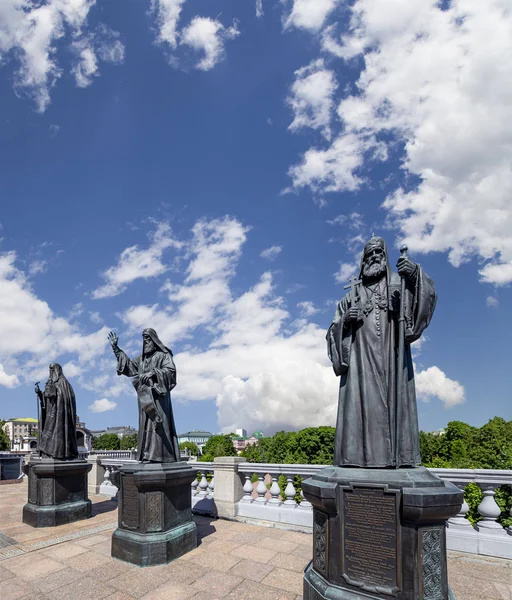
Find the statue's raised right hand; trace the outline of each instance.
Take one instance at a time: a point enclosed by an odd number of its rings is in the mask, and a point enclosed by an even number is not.
[[[117,335],[114,331],[110,331],[108,335],[108,339],[113,349],[118,347],[118,339],[119,339]]]

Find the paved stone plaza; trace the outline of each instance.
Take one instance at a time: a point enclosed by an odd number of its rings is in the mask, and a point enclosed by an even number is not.
[[[26,483],[0,486],[0,599],[5,600],[98,600],[129,600],[133,598],[174,600],[191,598],[209,600],[224,598],[255,600],[294,600],[302,597],[302,572],[311,555],[311,535],[272,528],[195,516],[200,538],[198,548],[167,566],[142,569],[110,558],[111,535],[117,524],[117,503],[100,496],[92,496],[93,514],[91,519],[55,528],[35,529],[21,523],[22,508],[28,495]],[[449,582],[458,600],[512,600],[512,561],[488,559],[471,555],[449,553]]]

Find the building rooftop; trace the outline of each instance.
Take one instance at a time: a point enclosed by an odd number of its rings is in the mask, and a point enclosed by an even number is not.
[[[193,436],[210,436],[214,435],[210,432],[199,430],[194,430],[187,432],[178,434],[178,437]]]
[[[28,417],[29,418],[13,418],[6,421],[8,422],[10,421],[15,422],[23,422],[34,423],[38,423],[38,421],[37,419]]]

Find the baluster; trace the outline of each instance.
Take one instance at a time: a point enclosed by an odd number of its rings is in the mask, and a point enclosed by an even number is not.
[[[264,482],[264,476],[260,475],[258,477],[258,484],[256,488],[256,492],[258,493],[258,498],[255,500],[258,502],[266,502],[266,498],[265,497],[267,490],[266,486]]]
[[[478,512],[484,519],[476,524],[477,531],[484,531],[491,534],[497,534],[506,533],[503,527],[495,520],[500,516],[501,511],[494,498],[495,496],[495,490],[493,484],[478,484],[481,486],[484,496],[482,501],[477,508]]]
[[[208,482],[206,478],[206,471],[201,471],[201,480],[199,484],[199,490],[200,488],[199,495],[202,496],[207,496],[208,494],[207,487],[208,489]]]
[[[103,485],[113,485],[111,481],[111,475],[112,467],[108,465],[104,465],[104,470],[105,468],[104,474],[104,478]]]
[[[198,494],[198,487],[197,472],[195,477],[191,484],[191,490],[192,496],[194,496]]]
[[[214,484],[215,486],[214,480],[215,482],[214,476],[214,472],[212,472],[212,477],[208,487],[208,496],[212,498],[214,497]]]
[[[242,500],[247,501],[252,501],[252,497],[253,485],[251,481],[251,475],[247,473],[245,475],[245,482],[243,487],[244,495],[242,499]]]
[[[455,517],[448,519],[448,526],[452,525],[465,527],[472,528],[472,524],[466,517],[469,510],[469,507],[464,497],[463,502],[461,506],[460,510]],[[463,491],[465,486],[461,484],[457,486]]]
[[[290,505],[297,506],[294,498],[296,492],[295,488],[293,484],[293,475],[286,475],[287,479],[287,485],[285,489],[285,493],[286,499],[284,502],[285,505]]]
[[[280,493],[280,489],[278,483],[278,479],[277,475],[271,475],[272,481],[272,483],[269,491],[272,497],[268,501],[269,504],[273,504],[277,505],[281,504],[281,501],[279,497]]]
[[[301,499],[300,506],[301,508],[310,510],[312,508],[312,504],[304,497],[304,494],[302,488],[301,489],[300,493]]]

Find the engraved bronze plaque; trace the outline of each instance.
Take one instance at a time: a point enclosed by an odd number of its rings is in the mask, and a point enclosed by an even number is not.
[[[137,486],[135,484],[133,474],[124,474],[122,477],[122,526],[128,529],[136,530],[139,526],[139,494]]]
[[[366,487],[356,487],[342,490],[343,506],[342,522],[343,564],[343,576],[348,583],[367,590],[394,594],[399,588],[399,564],[400,560],[398,526],[399,526],[398,511],[399,498],[395,492],[385,492],[382,488]]]

